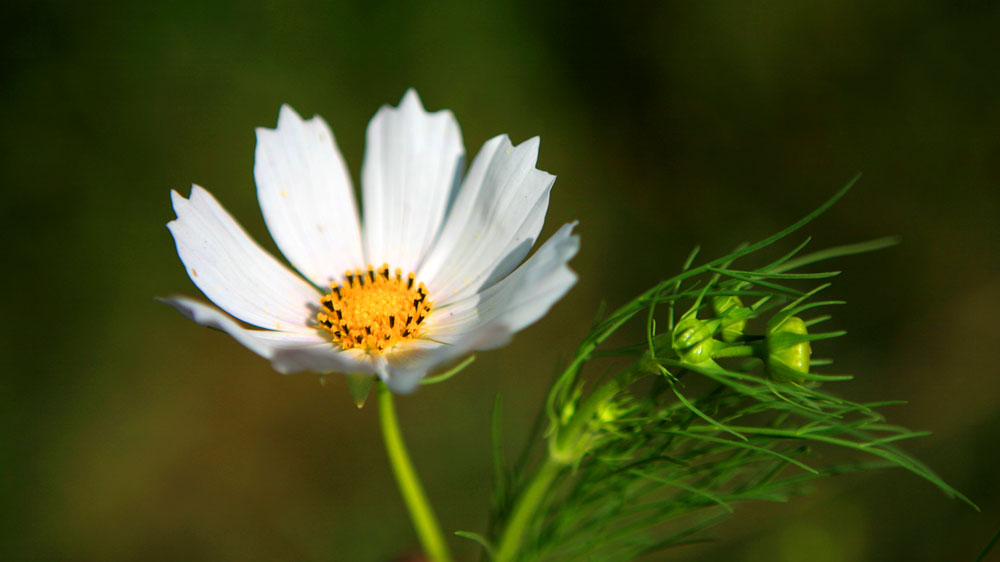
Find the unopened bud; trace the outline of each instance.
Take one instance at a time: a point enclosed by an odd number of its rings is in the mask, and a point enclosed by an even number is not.
[[[723,341],[730,343],[737,341],[742,338],[746,324],[746,319],[749,315],[749,310],[742,305],[742,301],[735,295],[728,296],[717,296],[712,298],[712,305],[714,313],[721,320],[721,329],[720,334]]]
[[[742,308],[742,302],[740,298],[734,295],[728,295],[726,296],[716,296],[712,298],[712,306],[714,314],[719,317],[724,317],[731,311],[738,308]]]
[[[808,374],[811,354],[810,342],[801,337],[809,334],[802,318],[791,316],[774,326],[768,326],[766,337],[768,354],[767,361],[767,368],[769,375],[778,380],[790,380],[796,382],[801,382],[805,379],[799,374]]]
[[[681,319],[673,329],[673,348],[680,358],[689,363],[695,364],[702,363],[711,359],[713,354],[722,344],[712,338],[719,329],[719,320],[712,320],[704,321],[697,318],[695,314],[690,314]]]

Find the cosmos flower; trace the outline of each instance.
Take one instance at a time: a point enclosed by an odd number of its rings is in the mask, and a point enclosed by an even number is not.
[[[577,278],[567,265],[580,246],[572,224],[566,224],[521,265],[542,229],[554,176],[535,168],[539,144],[537,136],[514,147],[505,134],[486,141],[463,177],[464,145],[458,125],[451,111],[426,112],[415,90],[407,91],[398,107],[383,106],[369,122],[361,178],[363,214],[359,217],[348,172],[329,126],[318,116],[305,121],[288,106],[281,107],[276,129],[258,129],[254,173],[261,210],[271,237],[300,276],[258,246],[207,190],[194,184],[188,199],[173,191],[172,199],[177,218],[167,224],[191,280],[219,309],[184,296],[163,299],[196,323],[224,331],[283,373],[303,371],[376,374],[396,392],[411,392],[425,375],[466,354],[505,345],[516,332],[539,320],[574,284]]]

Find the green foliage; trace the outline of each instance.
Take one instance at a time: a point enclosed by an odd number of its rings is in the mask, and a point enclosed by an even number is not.
[[[948,494],[975,506],[921,463],[895,446],[897,442],[927,434],[888,424],[876,409],[901,402],[856,403],[825,391],[823,385],[852,378],[845,375],[817,373],[814,369],[832,362],[811,358],[813,344],[845,333],[812,331],[830,317],[815,312],[843,302],[817,298],[830,284],[810,285],[840,272],[802,272],[801,268],[829,259],[884,248],[896,240],[883,239],[804,254],[808,239],[778,259],[757,267],[735,268],[733,264],[790,235],[827,209],[852,186],[857,177],[821,207],[778,234],[696,267],[697,251],[692,252],[681,271],[595,323],[553,385],[545,405],[546,432],[539,431],[509,473],[499,445],[499,415],[494,414],[495,500],[488,537],[464,534],[484,545],[485,557],[502,562],[512,560],[629,560],[653,551],[704,540],[702,531],[727,517],[741,501],[754,500],[781,502],[807,490],[806,484],[828,476],[876,468],[901,467],[933,483]],[[639,342],[606,350],[602,344],[631,320],[645,317],[645,329]],[[613,375],[589,381],[582,376],[584,367],[596,360],[613,361]]]
[[[990,553],[1000,540],[1000,530],[998,530],[979,554],[975,560],[975,562],[981,562]]]

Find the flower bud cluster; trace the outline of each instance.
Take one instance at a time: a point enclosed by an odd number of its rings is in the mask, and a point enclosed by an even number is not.
[[[738,296],[718,296],[711,299],[711,318],[698,318],[699,307],[693,307],[676,322],[672,331],[654,336],[651,343],[652,347],[628,370],[584,397],[582,384],[578,384],[568,395],[561,406],[553,411],[548,453],[552,459],[564,465],[576,465],[588,452],[601,445],[606,439],[619,436],[628,424],[623,422],[637,406],[622,392],[634,379],[646,374],[656,373],[669,377],[671,385],[676,381],[661,363],[668,346],[680,362],[694,367],[717,368],[716,358],[755,357],[763,362],[767,376],[776,381],[801,383],[808,377],[811,351],[807,327],[804,321],[787,310],[778,312],[770,319],[762,336],[746,333],[748,320],[757,314],[757,308],[745,306]]]
[[[712,318],[698,319],[696,310],[692,309],[677,322],[671,335],[671,345],[679,360],[693,365],[706,364],[720,357],[755,356],[763,361],[768,375],[776,380],[802,382],[809,373],[811,349],[806,324],[801,318],[783,313],[776,314],[768,323],[763,337],[745,334],[748,319],[754,315],[754,309],[744,306],[739,296],[714,296],[711,301]]]
[[[744,332],[748,318],[752,315],[751,309],[745,307],[738,296],[714,296],[711,301],[711,308],[715,318],[700,321],[693,310],[684,315],[674,328],[672,342],[674,350],[682,360],[694,364],[702,363],[714,358],[718,352],[744,339]]]

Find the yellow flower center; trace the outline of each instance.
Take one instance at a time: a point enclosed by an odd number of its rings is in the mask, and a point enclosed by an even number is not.
[[[419,336],[423,324],[433,308],[432,303],[427,300],[428,292],[423,283],[415,284],[415,273],[410,273],[404,278],[401,269],[396,268],[392,276],[387,263],[376,270],[369,264],[367,271],[357,270],[345,272],[346,283],[342,284],[335,282],[330,284],[331,292],[321,298],[322,310],[316,316],[319,327],[331,334],[333,340],[345,350],[355,348],[379,352],[401,341],[415,339]]]

